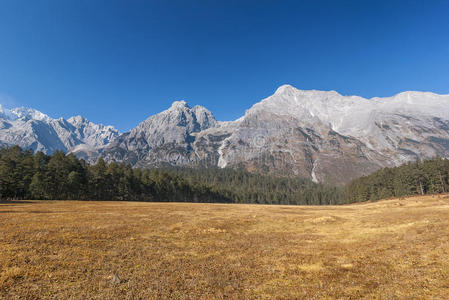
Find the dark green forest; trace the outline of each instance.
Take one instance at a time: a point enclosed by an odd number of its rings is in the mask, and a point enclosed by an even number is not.
[[[62,152],[58,151],[51,155],[46,155],[41,152],[34,154],[28,150],[23,150],[17,146],[0,149],[0,199],[90,200],[162,201],[247,203],[282,204],[337,204],[341,202],[341,194],[337,188],[316,184],[310,181],[296,178],[280,178],[264,175],[251,174],[242,170],[210,168],[206,169],[190,168],[158,168],[138,169],[122,163],[106,163],[101,159],[94,165],[87,164],[84,160],[76,158],[73,154],[66,155]]]
[[[384,198],[418,194],[443,193],[448,191],[449,169],[449,161],[439,157],[421,162],[408,163],[399,167],[382,169],[372,174],[352,181],[343,188],[314,183],[310,180],[290,177],[277,177],[268,175],[248,173],[246,170],[210,168],[156,168],[138,169],[122,163],[107,163],[101,158],[95,165],[91,165],[73,155],[58,151],[51,155],[46,155],[41,152],[34,153],[16,146],[0,148],[0,200],[23,199],[64,200],[101,200],[146,201],[209,202],[311,205],[338,204],[377,200]]]
[[[448,192],[449,184],[449,160],[440,157],[436,157],[431,159],[423,161],[409,162],[398,167],[381,169],[369,175],[354,180],[345,186],[344,196],[345,202],[349,203],[367,201],[373,201],[393,197],[400,197],[410,195],[418,195],[442,193]]]
[[[205,168],[201,169],[193,168],[171,168],[165,170],[170,173],[180,176],[186,179],[193,184],[200,182],[210,186],[216,192],[227,199],[231,199],[235,203],[285,204],[300,204],[311,205],[334,204],[342,203],[342,188],[313,183],[310,179],[303,179],[296,177],[278,177],[267,175],[251,173],[243,169],[220,168]]]

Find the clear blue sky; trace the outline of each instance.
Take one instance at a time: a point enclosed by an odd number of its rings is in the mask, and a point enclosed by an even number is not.
[[[166,108],[175,100],[185,100],[191,105],[200,104],[210,109],[219,120],[230,120],[240,117],[252,104],[273,93],[278,86],[288,83],[300,89],[335,90],[343,94],[354,94],[366,97],[387,96],[406,90],[418,90],[449,94],[449,0],[435,1],[379,1],[358,0],[350,1],[270,1],[162,0],[158,1],[120,0],[0,0],[0,102],[8,107],[25,106],[36,108],[53,117],[67,117],[80,114],[95,122],[114,125],[122,131],[128,130],[149,116]]]

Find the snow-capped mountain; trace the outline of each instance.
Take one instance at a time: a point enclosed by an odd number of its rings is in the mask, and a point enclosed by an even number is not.
[[[274,95],[253,106],[250,111],[254,113],[262,111],[270,111],[278,115],[289,116],[296,118],[301,126],[317,127],[318,123],[328,124],[331,129],[340,134],[356,138],[362,142],[370,149],[387,155],[396,165],[413,159],[438,155],[447,155],[447,145],[449,118],[449,95],[440,95],[424,92],[404,92],[391,97],[366,99],[355,96],[343,96],[334,91],[327,92],[319,91],[302,91],[288,85],[279,88]]]
[[[367,99],[355,96],[344,96],[334,91],[303,91],[288,85],[283,85],[273,95],[256,104],[244,114],[243,120],[221,148],[220,166],[233,165],[237,163],[248,165],[248,161],[253,161],[258,167],[281,172],[289,171],[322,182],[343,183],[355,177],[370,173],[380,167],[393,166],[419,158],[427,158],[437,155],[449,157],[449,95],[440,95],[418,92],[405,92],[392,97]]]
[[[0,104],[0,143],[3,145],[18,145],[23,148],[46,153],[51,153],[57,150],[68,152],[81,148],[96,151],[110,142],[120,134],[114,127],[95,124],[80,116],[73,117],[66,120],[62,118],[54,119],[43,113],[34,109],[21,107],[10,110],[2,108]]]
[[[334,91],[299,90],[289,85],[285,85],[278,88],[274,94],[254,105],[240,118],[234,121],[224,122],[217,121],[209,110],[201,106],[189,107],[185,101],[175,101],[170,108],[149,118],[127,133],[120,134],[113,127],[94,124],[80,116],[65,119],[53,119],[36,110],[23,108],[5,110],[0,105],[0,144],[17,145],[50,153],[58,149],[73,153],[94,163],[100,156],[109,161],[125,162],[137,167],[158,166],[166,164],[186,166],[241,167],[253,171],[305,177],[317,182],[342,184],[356,177],[370,173],[382,167],[398,165],[408,161],[428,158],[438,155],[449,158],[449,95],[440,95],[424,92],[404,92],[391,97],[366,99],[358,96],[344,96]]]
[[[206,108],[197,106],[192,109],[184,102],[175,102],[168,110],[151,117],[129,132],[122,135],[104,149],[102,156],[109,161],[124,161],[137,166],[148,166],[166,163],[177,165],[194,165],[228,167],[243,167],[249,170],[308,177],[315,181],[342,184],[353,178],[370,173],[381,167],[398,165],[404,162],[439,155],[449,158],[449,95],[439,95],[421,92],[405,92],[392,97],[367,99],[355,96],[344,96],[334,91],[299,90],[289,85],[283,85],[273,95],[254,105],[238,120],[230,122],[218,122]]]

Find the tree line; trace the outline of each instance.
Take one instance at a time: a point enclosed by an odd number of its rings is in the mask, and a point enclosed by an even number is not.
[[[60,150],[51,155],[46,155],[40,151],[35,154],[28,150],[23,151],[19,146],[0,149],[0,199],[34,199],[57,200],[119,200],[142,201],[184,201],[207,202],[224,202],[229,201],[214,192],[206,185],[199,183],[194,185],[190,184],[184,179],[174,174],[157,170],[144,170],[133,168],[129,165],[114,163],[107,164],[102,158],[94,165],[90,165],[72,154],[66,155]]]
[[[101,200],[205,202],[275,204],[308,205],[340,204],[366,201],[417,194],[444,193],[449,191],[449,160],[438,157],[424,161],[411,162],[398,167],[381,169],[374,173],[354,180],[343,187],[338,187],[315,183],[310,180],[293,177],[279,177],[263,174],[250,173],[243,169],[195,168],[179,167],[153,168],[139,169],[123,163],[106,163],[101,157],[96,164],[91,165],[71,154],[67,155],[59,150],[49,156],[41,152],[34,153],[16,146],[0,148],[0,200],[17,199],[68,200]]]
[[[244,169],[222,168],[168,168],[163,170],[168,172],[186,178],[190,183],[201,182],[211,187],[216,192],[226,198],[231,199],[235,203],[279,204],[298,205],[312,205],[339,204],[343,202],[342,188],[338,187],[315,183],[310,180],[296,177],[281,177],[257,173],[250,173]]]
[[[156,201],[171,201],[245,203],[278,204],[337,204],[341,202],[340,194],[337,187],[330,187],[314,183],[309,180],[294,178],[278,178],[266,175],[251,174],[243,170],[239,170],[211,168],[150,168],[146,169],[132,168],[129,164],[119,163],[106,163],[101,157],[96,164],[91,165],[71,154],[67,155],[61,151],[57,151],[51,155],[46,155],[41,152],[34,153],[29,150],[22,150],[19,146],[0,148],[0,199],[88,200]]]
[[[420,195],[441,193],[445,193],[449,191],[449,160],[438,157],[422,161],[409,162],[400,166],[391,168],[383,168],[367,176],[361,177],[352,181],[344,187],[344,198],[347,203],[366,201],[373,201],[393,197],[400,197],[410,195]]]

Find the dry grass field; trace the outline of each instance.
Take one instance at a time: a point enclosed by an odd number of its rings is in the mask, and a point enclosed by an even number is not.
[[[218,299],[224,298],[239,299],[449,299],[449,196],[425,196],[343,206],[302,207],[286,206],[115,202],[34,201],[0,204],[0,298],[9,299]]]

